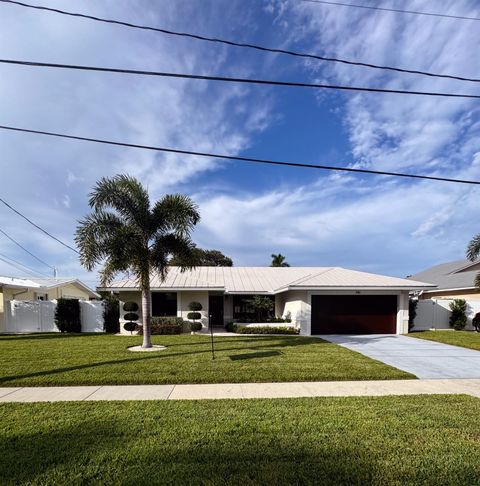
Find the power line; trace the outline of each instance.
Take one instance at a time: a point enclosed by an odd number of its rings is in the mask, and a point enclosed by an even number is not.
[[[361,87],[310,83],[281,81],[258,79],[228,77],[222,76],[210,76],[191,74],[126,69],[66,64],[52,63],[6,59],[0,59],[0,63],[14,65],[18,65],[30,67],[52,68],[112,73],[119,74],[125,74],[186,79],[239,83],[246,84],[269,85],[274,86],[325,89],[344,90],[360,92],[367,92],[429,96],[457,98],[480,99],[480,95],[439,92],[432,92],[392,89]]]
[[[409,14],[429,16],[447,18],[463,20],[470,20],[479,21],[480,18],[456,15],[452,15],[439,13],[420,11],[406,10],[383,7],[362,5],[356,4],[344,3],[322,0],[299,0],[301,1],[311,3],[349,7],[365,9]]]
[[[23,246],[18,242],[10,236],[3,230],[0,227],[0,232],[19,247],[38,261],[43,264],[54,270],[55,270],[55,267],[54,267],[42,260]]]
[[[4,126],[0,125],[0,129],[31,134],[35,134],[74,140],[91,142],[124,147],[171,153],[237,161],[252,163],[307,168],[334,171],[399,177],[466,184],[475,185],[480,185],[480,181],[457,179],[442,177],[383,171],[345,167],[341,167],[275,160],[253,158],[187,150],[136,144],[64,134],[9,126]],[[1,198],[0,202],[5,202]]]
[[[29,267],[5,255],[0,253],[0,261],[2,261],[15,268],[31,276],[36,277],[40,276],[44,277],[49,278],[48,276]]]
[[[76,250],[76,249],[65,243],[35,223],[19,211],[17,210],[4,200],[5,199],[0,198],[0,202],[2,203],[14,212],[20,216],[32,225],[41,231],[45,234],[59,243],[65,247],[73,251],[78,254],[80,253]]]
[[[168,35],[190,38],[196,40],[214,43],[218,43],[230,46],[252,49],[260,51],[286,55],[303,58],[314,59],[329,62],[333,62],[382,70],[386,70],[404,73],[459,80],[461,81],[480,82],[480,78],[472,78],[454,75],[436,73],[430,72],[362,62],[349,60],[341,58],[322,56],[311,53],[306,53],[277,48],[268,47],[256,44],[238,42],[226,39],[205,36],[184,32],[174,31],[155,27],[136,24],[112,19],[108,19],[85,14],[62,10],[43,6],[28,4],[12,0],[0,0],[0,2],[7,3],[29,8],[80,18],[137,29],[156,32]]]

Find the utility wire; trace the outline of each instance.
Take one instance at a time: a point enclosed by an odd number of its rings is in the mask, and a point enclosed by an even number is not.
[[[55,267],[54,267],[42,260],[23,246],[13,238],[6,233],[5,231],[0,228],[0,232],[15,244],[38,261],[43,264],[54,270],[55,270]]]
[[[304,163],[274,160],[245,157],[194,151],[154,146],[143,145],[100,139],[77,136],[53,132],[49,132],[9,126],[4,126],[0,125],[0,129],[31,134],[35,134],[74,140],[91,142],[124,147],[171,153],[237,161],[251,163],[307,168],[334,171],[399,177],[456,183],[475,185],[480,185],[480,181],[457,179],[442,177],[383,171],[345,167],[341,167]],[[5,202],[1,198],[0,202]]]
[[[35,223],[19,211],[17,210],[4,200],[5,199],[0,198],[0,202],[2,203],[14,212],[20,216],[32,225],[41,231],[45,234],[59,243],[65,247],[73,251],[78,254],[80,253],[76,250],[76,249],[57,238],[40,226]]]
[[[48,276],[29,267],[5,255],[0,253],[0,261],[2,261],[15,268],[31,276],[36,277],[40,276],[44,277],[49,278]]]
[[[480,18],[474,17],[437,13],[421,11],[406,10],[383,7],[362,5],[358,4],[343,3],[323,0],[299,0],[301,1],[311,3],[349,7],[382,11],[420,15],[455,19],[462,20],[470,20],[479,21]]]
[[[341,58],[322,56],[311,53],[305,53],[284,49],[268,47],[256,44],[238,42],[226,39],[205,36],[184,32],[175,31],[110,19],[42,6],[29,4],[12,0],[0,0],[0,2],[7,3],[29,8],[56,13],[69,16],[91,20],[104,23],[117,25],[174,36],[184,37],[207,42],[216,43],[237,47],[252,49],[260,51],[286,55],[303,58],[314,59],[328,62],[341,63],[349,65],[359,66],[381,70],[386,70],[411,74],[473,82],[480,82],[480,78],[472,78],[447,74],[443,74],[376,64],[349,60]]]
[[[480,95],[472,94],[465,94],[441,92],[433,92],[377,88],[348,86],[298,82],[293,82],[257,79],[228,77],[224,76],[210,76],[191,74],[126,69],[66,64],[6,59],[0,59],[0,63],[14,65],[18,65],[30,67],[51,68],[112,73],[174,78],[227,82],[247,84],[268,85],[274,86],[325,89],[344,90],[360,92],[367,92],[432,96],[457,98],[480,99]]]

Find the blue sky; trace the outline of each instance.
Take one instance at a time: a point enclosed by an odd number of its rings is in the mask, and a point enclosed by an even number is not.
[[[271,252],[285,254],[292,265],[340,266],[400,276],[414,273],[430,265],[463,257],[467,241],[478,232],[478,189],[467,186],[253,165],[140,151],[2,132],[0,136],[0,196],[67,243],[72,241],[77,221],[88,212],[87,195],[97,178],[124,172],[135,176],[147,185],[153,199],[167,193],[187,193],[199,204],[202,219],[193,236],[200,247],[220,249],[239,265],[269,265]],[[1,65],[0,70],[0,124],[146,144],[295,161],[480,179],[480,109],[477,101],[246,86],[208,82],[33,69]],[[402,67],[477,77],[480,70],[478,22],[388,13],[315,4],[291,0],[93,0],[81,2],[41,0],[44,5],[177,30]],[[0,57],[144,69],[422,90],[436,90],[478,93],[477,84],[391,73],[338,64],[309,61],[139,31],[0,4]],[[0,207],[0,227],[44,260],[58,267],[60,276],[78,276],[93,284],[97,274],[86,274],[74,254],[38,232],[5,207]],[[412,0],[388,3],[396,7],[478,16],[476,1],[446,0],[440,5]],[[43,273],[50,272],[0,234],[0,253]],[[0,261],[0,275],[21,274]]]

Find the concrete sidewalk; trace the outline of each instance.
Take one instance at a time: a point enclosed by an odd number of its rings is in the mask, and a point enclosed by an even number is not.
[[[480,379],[447,379],[439,380],[425,379],[419,380],[348,381],[334,382],[304,382],[270,383],[153,385],[105,386],[40,387],[0,388],[0,402],[46,402],[69,401],[104,401],[127,400],[185,400],[273,398],[371,396],[430,394],[466,394],[480,398]]]

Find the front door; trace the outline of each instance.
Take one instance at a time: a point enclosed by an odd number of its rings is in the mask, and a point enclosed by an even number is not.
[[[209,295],[209,309],[210,323],[212,327],[224,327],[224,299],[223,295]]]

